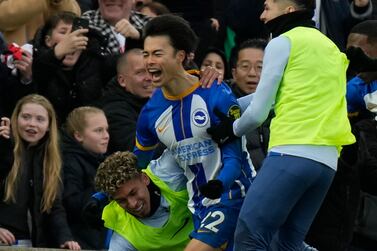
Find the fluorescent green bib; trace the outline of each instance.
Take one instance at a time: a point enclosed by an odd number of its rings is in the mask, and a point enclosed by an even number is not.
[[[316,29],[303,27],[297,27],[281,35],[289,38],[291,45],[290,57],[280,84],[276,99],[275,108],[276,117],[272,120],[270,128],[271,133],[270,137],[269,148],[276,146],[295,144],[314,145],[337,146],[339,151],[342,145],[352,144],[355,140],[351,130],[347,115],[346,101],[345,97],[346,91],[346,71],[348,64],[346,56],[338,50],[335,44]]]
[[[189,235],[193,229],[192,217],[190,212],[187,208],[188,195],[186,190],[176,192],[170,189],[167,185],[151,172],[149,168],[144,171],[155,185],[160,188],[162,196],[166,199],[170,206],[170,212],[169,219],[163,227],[157,228],[145,225],[132,215],[128,213],[114,201],[105,207],[102,218],[105,222],[106,227],[113,230],[129,241],[137,250],[144,251],[154,250],[157,251],[167,250],[176,251],[182,251],[189,241]]]

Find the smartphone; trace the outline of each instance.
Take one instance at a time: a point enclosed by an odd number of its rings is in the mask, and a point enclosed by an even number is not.
[[[73,20],[72,29],[72,31],[74,31],[78,29],[88,29],[89,27],[89,20],[87,19],[82,18],[78,17]]]

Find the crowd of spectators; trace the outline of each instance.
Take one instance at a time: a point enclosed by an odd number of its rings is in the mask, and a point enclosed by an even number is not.
[[[233,238],[218,224],[236,232],[234,250],[269,250],[371,251],[377,248],[377,128],[377,14],[375,0],[71,0],[0,0],[0,245],[101,250],[169,250],[233,250]],[[293,198],[288,195],[283,204],[281,194],[294,194],[284,185],[268,185],[274,174],[285,173],[285,167],[296,174],[302,166],[326,166],[327,174],[321,174],[321,192],[306,194],[312,187]],[[207,139],[216,147],[200,151],[200,161],[179,159]],[[211,238],[201,232],[209,231],[224,233],[226,241]],[[305,197],[310,197],[312,211],[303,207]],[[217,155],[216,161],[208,162],[203,153]],[[287,87],[298,79],[303,82],[301,87]],[[297,34],[297,27],[309,37],[303,38]],[[264,222],[264,217],[276,219],[276,223]],[[127,232],[116,220],[133,230]],[[331,89],[337,82],[345,85]],[[190,138],[204,140],[196,144]],[[308,179],[316,174],[307,171]],[[144,232],[145,236],[137,236],[138,231]],[[241,206],[244,199],[249,206]]]

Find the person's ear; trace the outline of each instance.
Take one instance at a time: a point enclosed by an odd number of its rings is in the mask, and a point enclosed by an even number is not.
[[[291,13],[296,11],[297,9],[293,6],[291,5],[286,8],[286,13]]]
[[[232,68],[231,72],[232,74],[233,79],[235,79],[236,73],[236,68]]]
[[[51,48],[52,46],[53,48],[53,42],[52,44],[51,36],[50,35],[46,35],[44,40],[46,45]]]
[[[177,58],[181,64],[182,63],[183,63],[186,58],[186,54],[184,50],[179,50],[177,53]]]
[[[123,86],[121,87],[126,88],[126,83],[125,76],[122,74],[118,74],[117,76],[117,80],[120,86]]]
[[[150,178],[143,172],[142,171],[141,176],[142,181],[147,187],[150,183]]]
[[[82,135],[77,131],[76,130],[73,134],[75,140],[79,142],[80,143],[82,143],[83,139]]]

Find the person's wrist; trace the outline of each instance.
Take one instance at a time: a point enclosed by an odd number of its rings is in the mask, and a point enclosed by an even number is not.
[[[63,49],[62,49],[60,44],[57,44],[53,49],[55,57],[59,60],[62,60],[64,56],[64,54]]]

